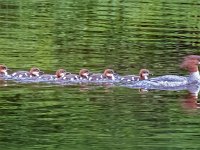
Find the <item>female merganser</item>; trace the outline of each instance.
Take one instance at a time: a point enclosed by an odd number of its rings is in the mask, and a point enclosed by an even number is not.
[[[21,71],[15,72],[10,76],[13,78],[29,78],[41,76],[39,75],[42,73],[39,68],[34,67],[32,68],[31,68],[29,72],[27,71]]]
[[[102,74],[95,74],[89,75],[91,76],[87,79],[90,81],[97,81],[106,79],[111,80],[115,80],[116,79],[114,71],[111,69],[105,69],[104,73]]]
[[[8,68],[4,65],[0,65],[0,77],[4,77],[8,76],[8,72],[7,74]]]
[[[119,80],[129,82],[131,81],[135,81],[144,80],[148,79],[149,74],[149,70],[145,69],[141,69],[139,73],[139,76],[133,75],[129,75],[121,77],[121,79]]]
[[[89,77],[91,74],[88,69],[81,69],[79,72],[79,80],[84,80],[89,79]]]
[[[189,58],[189,60],[194,59],[199,60],[200,62],[200,56],[198,55],[189,55],[185,57],[184,56],[184,61],[188,60]]]
[[[196,82],[200,82],[200,76],[198,68],[198,66],[200,63],[200,61],[197,59],[192,58],[192,59],[190,58],[188,58],[184,60],[180,67],[185,69],[189,71],[190,75],[189,73],[188,82],[189,83]]]

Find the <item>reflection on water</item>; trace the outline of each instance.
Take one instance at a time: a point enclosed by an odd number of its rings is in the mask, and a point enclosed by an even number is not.
[[[199,1],[176,0],[172,1],[109,1],[105,0],[97,1],[66,0],[50,1],[44,0],[40,1],[30,0],[7,0],[0,3],[0,63],[6,64],[12,71],[19,70],[29,70],[32,66],[36,66],[47,73],[53,73],[59,68],[64,68],[68,71],[75,73],[81,68],[87,68],[93,72],[101,72],[108,67],[113,69],[120,74],[135,74],[142,68],[146,68],[152,71],[155,76],[168,74],[185,75],[186,73],[179,69],[179,63],[183,56],[190,54],[198,54],[200,45],[199,30]],[[198,138],[199,134],[199,114],[197,97],[189,93],[185,90],[175,91],[162,91],[152,90],[145,92],[134,89],[116,86],[59,85],[35,83],[31,84],[0,81],[0,141],[1,149],[85,149],[139,149],[143,150],[156,149],[196,149],[200,146]],[[186,108],[195,110],[191,113],[187,113]]]
[[[185,97],[183,103],[183,107],[187,109],[193,109],[191,110],[198,109],[200,108],[200,103],[198,101],[198,96],[200,89],[200,87],[197,85],[189,85],[187,89],[188,91],[188,93]]]
[[[7,87],[1,89],[0,100],[0,117],[1,122],[0,126],[1,130],[0,143],[6,148],[10,148],[18,146],[25,148],[31,147],[31,149],[36,147],[41,148],[59,148],[63,149],[69,147],[82,149],[82,145],[86,150],[93,145],[97,149],[114,148],[134,148],[140,148],[145,149],[157,147],[162,148],[164,144],[170,143],[170,147],[183,147],[175,143],[181,143],[185,147],[192,147],[197,141],[195,140],[189,144],[184,142],[198,134],[197,132],[199,119],[198,120],[199,111],[194,111],[198,106],[196,93],[191,92],[196,89],[200,90],[196,87],[192,87],[192,91],[161,91],[151,90],[147,92],[141,92],[137,89],[132,89],[121,87],[88,86],[84,85],[63,86],[39,84],[33,84],[29,85],[23,84],[10,83]]]

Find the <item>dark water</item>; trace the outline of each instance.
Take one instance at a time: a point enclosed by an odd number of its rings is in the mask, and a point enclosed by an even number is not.
[[[108,67],[113,69],[120,74],[137,74],[140,68],[148,68],[156,76],[168,74],[184,75],[188,73],[178,68],[182,57],[188,54],[200,54],[200,17],[199,13],[200,1],[194,0],[152,1],[148,0],[140,1],[122,1],[62,0],[53,1],[43,0],[0,0],[0,61],[13,70],[27,70],[34,65],[48,73],[53,73],[59,68],[64,68],[68,71],[76,73],[82,68],[87,68],[94,72],[100,72]],[[22,84],[14,82],[8,82],[0,81],[0,146],[2,150],[13,149],[79,149],[83,150],[96,149],[133,149],[137,150],[176,149],[199,149],[200,126],[199,111],[196,106],[196,101],[188,103],[188,92],[184,90],[180,91],[166,91],[152,90],[148,92],[140,92],[136,89],[114,86],[92,86],[80,85],[66,86],[47,84]]]

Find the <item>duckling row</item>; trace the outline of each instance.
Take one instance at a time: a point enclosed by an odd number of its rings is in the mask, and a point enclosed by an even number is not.
[[[87,81],[92,82],[111,81],[121,81],[126,82],[143,80],[148,79],[149,74],[149,70],[145,69],[141,69],[138,76],[137,75],[133,75],[121,76],[117,74],[111,69],[105,69],[103,73],[93,73],[91,72],[87,69],[81,69],[79,72],[79,74],[73,74],[64,70],[65,69],[58,69],[54,75],[49,74],[45,74],[38,68],[34,67],[29,70],[31,71],[18,71],[13,73],[9,75],[7,71],[10,70],[4,65],[0,65],[0,74],[1,78],[15,80],[32,80],[40,82],[45,81]]]
[[[8,69],[5,65],[0,65],[0,76],[2,79],[26,81],[27,80],[37,82],[50,81],[71,82],[69,81],[76,82],[74,81],[83,82],[83,81],[90,82],[116,82],[125,83],[134,81],[147,80],[149,76],[149,70],[145,69],[141,69],[139,73],[139,75],[133,75],[121,76],[117,74],[111,69],[105,69],[103,73],[93,73],[91,72],[87,69],[81,69],[78,74],[73,74],[62,69],[57,70],[55,74],[53,75],[49,74],[45,74],[38,68],[34,67],[29,70],[31,71],[18,71],[11,74],[10,75],[7,73]],[[189,72],[189,76],[185,78],[185,77],[169,75],[161,76],[149,79],[150,80],[154,82],[158,82],[165,81],[170,82],[179,81],[184,82],[182,81],[187,81],[187,83],[200,82],[200,77],[199,73],[198,66],[200,63],[200,56],[198,55],[189,55],[184,58],[182,64],[181,63],[181,68],[185,69]]]

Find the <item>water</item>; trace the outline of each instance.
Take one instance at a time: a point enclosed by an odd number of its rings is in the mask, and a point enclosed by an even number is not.
[[[130,74],[137,74],[141,68],[148,68],[156,76],[169,74],[184,75],[188,73],[178,68],[183,56],[189,54],[199,54],[200,39],[199,34],[200,25],[199,16],[199,0],[152,1],[148,0],[142,1],[101,1],[61,0],[57,1],[37,0],[2,0],[0,4],[0,57],[1,63],[6,64],[13,72],[17,70],[27,70],[34,65],[47,73],[53,73],[59,68],[64,68],[68,71],[76,73],[82,68],[87,68],[93,72],[101,72],[106,68],[111,68],[121,75]],[[96,149],[139,149],[143,150],[158,149],[196,149],[200,148],[199,139],[199,111],[196,103],[196,99],[188,97],[188,91],[184,90],[178,91],[151,90],[147,92],[142,92],[137,89],[108,85],[96,86],[78,85],[64,86],[52,84],[43,84],[37,83],[31,84],[0,81],[0,141],[1,149]]]

